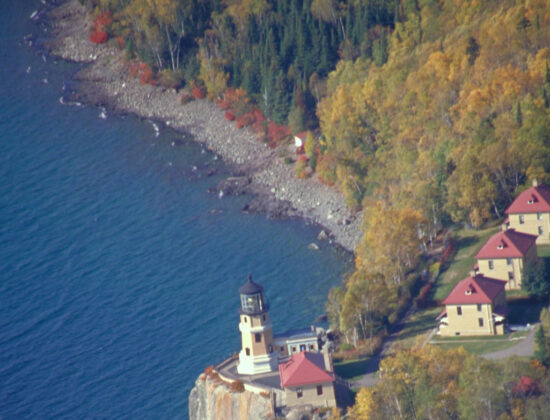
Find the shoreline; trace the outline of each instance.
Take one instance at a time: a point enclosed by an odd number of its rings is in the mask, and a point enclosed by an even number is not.
[[[347,209],[343,194],[313,178],[304,180],[295,178],[293,166],[287,165],[279,154],[285,146],[271,149],[246,128],[237,129],[234,123],[226,120],[223,112],[212,102],[206,99],[193,100],[185,105],[180,104],[181,94],[172,89],[140,84],[139,80],[130,78],[124,64],[124,52],[108,44],[95,45],[87,39],[91,23],[86,10],[77,0],[71,0],[55,6],[45,14],[52,32],[45,44],[46,50],[52,55],[68,61],[87,64],[72,77],[77,83],[71,99],[90,105],[105,107],[119,113],[135,115],[142,118],[160,122],[180,133],[185,139],[200,143],[223,159],[233,169],[234,175],[216,187],[228,194],[251,194],[251,202],[244,207],[243,211],[267,214],[271,218],[281,218],[296,217],[320,226],[332,242],[353,253],[362,236],[362,213],[353,214]],[[322,231],[317,239],[322,240]]]

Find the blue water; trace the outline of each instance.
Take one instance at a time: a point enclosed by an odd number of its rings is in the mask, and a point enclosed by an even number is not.
[[[59,103],[63,85],[79,66],[56,60],[22,44],[23,36],[32,32],[44,36],[44,28],[29,21],[30,13],[42,6],[38,0],[0,1],[0,179],[0,419],[79,418],[187,418],[187,398],[196,376],[207,366],[220,361],[239,349],[237,289],[250,272],[264,287],[271,302],[274,331],[307,326],[320,314],[329,288],[339,282],[350,263],[325,243],[319,252],[307,249],[319,230],[298,221],[269,221],[262,215],[243,215],[239,210],[246,198],[219,198],[206,192],[228,172],[219,159],[190,141],[174,148],[170,144],[178,135],[163,128],[157,138],[150,123],[130,117],[99,118],[100,110],[92,107],[71,107]],[[205,175],[212,168],[218,173],[211,177]]]

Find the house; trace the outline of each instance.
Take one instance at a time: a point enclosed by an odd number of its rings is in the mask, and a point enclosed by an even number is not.
[[[511,228],[497,233],[489,238],[476,255],[478,272],[483,274],[491,278],[507,281],[506,289],[513,290],[521,289],[522,275],[523,269],[528,262],[534,262],[537,257],[537,253],[536,244],[537,236],[520,232]]]
[[[439,322],[439,335],[444,336],[453,336],[464,335],[468,336],[483,335],[503,335],[507,312],[505,289],[506,281],[490,278],[477,274],[460,281],[443,301],[446,309],[438,316]]]
[[[528,233],[537,236],[537,244],[550,244],[550,187],[543,185],[538,185],[537,181],[533,181],[532,187],[522,192],[518,196],[508,208],[505,212],[508,216],[506,223],[510,228],[514,228],[516,231]]]
[[[288,361],[279,364],[281,386],[285,392],[286,402],[287,407],[307,405],[314,407],[336,407],[336,401],[334,387],[335,376],[333,372],[331,359],[327,352],[321,353],[314,353],[303,351],[291,356]]]
[[[299,133],[294,136],[294,142],[297,154],[303,154],[305,151],[305,144],[307,136],[307,131],[304,131]]]
[[[303,351],[314,352],[318,352],[319,348],[317,332],[312,328],[305,328],[303,329],[299,329],[287,331],[279,334],[275,334],[275,347],[279,352],[280,357],[284,358]]]

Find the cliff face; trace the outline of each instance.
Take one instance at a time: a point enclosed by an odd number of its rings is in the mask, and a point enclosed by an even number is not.
[[[266,420],[270,418],[271,409],[271,405],[269,397],[260,395],[249,391],[237,392],[232,392],[224,382],[217,378],[212,378],[207,375],[202,374],[196,381],[194,387],[191,391],[189,397],[189,420]]]

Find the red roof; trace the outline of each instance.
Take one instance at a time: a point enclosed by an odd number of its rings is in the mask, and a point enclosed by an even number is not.
[[[281,380],[281,384],[283,388],[291,386],[299,386],[332,382],[335,380],[333,373],[330,373],[325,370],[324,358],[321,353],[313,353],[302,351],[301,353],[293,355],[288,361],[280,364],[279,369]]]
[[[491,303],[496,297],[505,287],[506,281],[484,277],[483,275],[477,275],[474,277],[468,277],[458,283],[442,303],[445,305],[450,304],[474,304]]]
[[[534,186],[522,192],[518,196],[508,208],[505,212],[507,214],[528,213],[550,212],[550,187],[543,185]]]
[[[524,257],[532,246],[536,243],[537,236],[525,233],[515,231],[514,229],[509,229],[497,233],[489,238],[476,255],[476,259],[487,259],[510,258]]]

